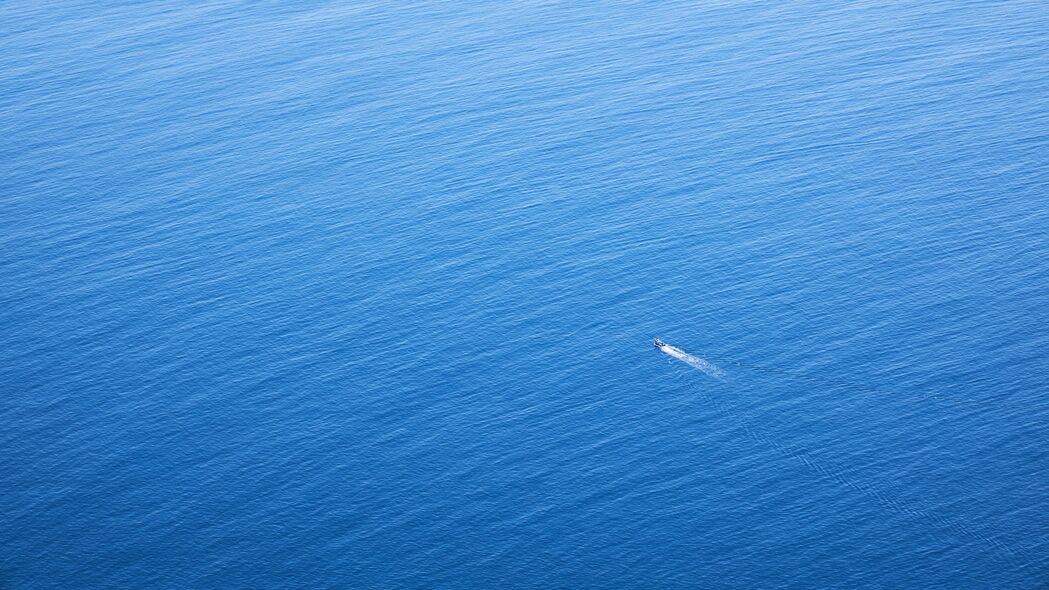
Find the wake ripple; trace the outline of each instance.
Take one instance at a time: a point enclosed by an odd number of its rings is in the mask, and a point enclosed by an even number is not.
[[[889,510],[922,520],[941,530],[949,532],[957,538],[966,538],[980,542],[995,550],[996,556],[1013,565],[1025,568],[1035,563],[1025,549],[1012,547],[998,540],[995,535],[984,531],[978,525],[962,520],[948,517],[914,506],[903,499],[904,494],[895,490],[892,483],[884,484],[881,488],[853,479],[847,475],[848,470],[831,462],[819,459],[810,452],[782,443],[753,423],[750,417],[723,404],[719,397],[711,394],[693,383],[690,388],[697,392],[722,415],[733,420],[754,440],[771,448],[782,456],[799,461],[818,476],[826,478],[866,496]],[[712,376],[723,379],[724,371],[704,360],[667,345],[661,349],[668,354],[702,370]]]
[[[666,345],[659,348],[665,353],[692,366],[693,367],[702,371],[710,376],[720,380],[724,380],[726,373],[721,368],[706,360],[687,353],[676,347],[670,345]]]

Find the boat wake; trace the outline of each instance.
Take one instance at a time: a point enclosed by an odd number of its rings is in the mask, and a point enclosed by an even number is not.
[[[850,472],[842,466],[818,457],[810,450],[781,443],[775,435],[756,424],[757,418],[734,409],[720,396],[711,394],[695,382],[690,385],[703,396],[708,404],[739,425],[752,439],[769,447],[783,456],[799,461],[818,476],[833,481],[873,500],[885,508],[925,522],[955,538],[976,540],[997,551],[996,556],[1013,565],[1025,567],[1035,563],[1027,548],[1011,546],[999,540],[996,535],[971,522],[942,515],[935,510],[926,510],[907,501],[905,490],[899,490],[892,480],[876,485],[851,477]],[[702,371],[707,375],[723,381],[726,375],[725,371],[708,361],[685,352],[656,338],[654,344],[664,353]]]
[[[726,375],[725,371],[710,362],[703,359],[687,353],[678,348],[668,344],[659,347],[661,351],[668,355],[688,364],[695,368],[700,370],[710,376],[723,381]]]
[[[836,482],[873,500],[889,510],[919,519],[934,526],[938,530],[947,532],[956,538],[965,538],[981,542],[997,551],[996,556],[1013,565],[1027,567],[1036,562],[1025,547],[1013,547],[999,540],[996,535],[969,521],[941,515],[934,510],[925,510],[905,500],[906,494],[892,480],[876,485],[852,478],[843,466],[819,458],[809,450],[782,443],[772,434],[755,423],[756,417],[738,411],[723,403],[723,399],[716,395],[712,395],[703,388],[693,385],[694,389],[703,397],[708,405],[713,407],[724,416],[733,420],[754,440],[766,445],[782,456],[799,461],[818,476]]]

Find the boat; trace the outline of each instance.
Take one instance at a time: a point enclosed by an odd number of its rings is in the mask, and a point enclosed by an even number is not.
[[[662,348],[666,346],[667,346],[667,344],[663,342],[662,342],[658,337],[654,339],[654,346],[658,348]]]

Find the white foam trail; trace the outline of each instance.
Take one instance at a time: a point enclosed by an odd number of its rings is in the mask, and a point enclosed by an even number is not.
[[[671,345],[667,345],[660,347],[663,352],[700,370],[712,377],[719,379],[724,379],[725,375],[725,371],[713,364],[701,358],[689,354]]]

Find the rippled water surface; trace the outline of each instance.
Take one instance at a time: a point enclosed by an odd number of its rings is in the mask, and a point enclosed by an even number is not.
[[[0,5],[0,488],[0,588],[1042,588],[1049,577],[1049,352],[1049,13],[1042,2],[409,2],[14,2]],[[722,373],[698,369],[650,346],[655,335]]]

